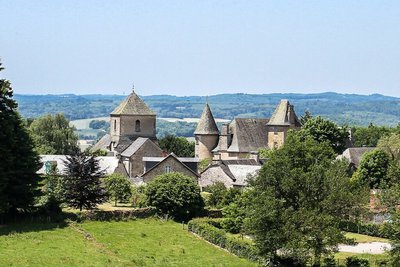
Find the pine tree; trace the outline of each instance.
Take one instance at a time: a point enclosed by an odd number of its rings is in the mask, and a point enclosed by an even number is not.
[[[99,204],[106,202],[106,192],[102,186],[101,179],[105,174],[104,170],[101,170],[98,160],[92,156],[88,156],[83,153],[78,153],[71,156],[67,156],[67,160],[65,161],[66,169],[66,176],[63,183],[65,194],[64,198],[68,206],[79,209],[81,212],[83,208],[88,209],[93,209]]]
[[[39,177],[36,173],[40,165],[38,156],[33,150],[33,146],[32,141],[24,126],[23,121],[17,111],[17,103],[12,99],[13,93],[10,82],[4,79],[0,79],[0,213],[16,212],[19,210],[26,210],[32,207],[34,198],[38,193],[38,185]],[[2,69],[0,61],[0,71],[4,70]]]

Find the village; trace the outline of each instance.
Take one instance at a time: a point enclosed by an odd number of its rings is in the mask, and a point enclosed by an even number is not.
[[[400,100],[399,49],[400,1],[245,1],[241,0],[159,1],[0,0],[0,266],[192,267],[400,267]]]

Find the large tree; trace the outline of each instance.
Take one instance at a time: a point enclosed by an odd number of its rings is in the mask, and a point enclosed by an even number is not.
[[[29,209],[32,205],[35,197],[38,192],[37,188],[39,177],[35,172],[40,168],[38,155],[33,150],[32,142],[24,126],[23,121],[17,111],[17,104],[13,98],[13,92],[10,82],[4,79],[0,79],[0,213],[14,212],[20,209]],[[0,72],[3,70],[0,61]]]
[[[65,173],[66,176],[63,181],[64,199],[68,206],[82,210],[83,208],[88,209],[94,209],[97,205],[105,202],[107,194],[102,185],[101,180],[104,176],[105,172],[100,167],[98,160],[92,156],[88,156],[83,153],[78,153],[71,156],[67,156],[65,163],[66,168]]]
[[[74,153],[77,149],[77,142],[78,138],[74,131],[75,130],[73,126],[70,126],[69,121],[63,114],[57,114],[53,116],[49,114],[34,120],[29,126],[29,130],[34,141],[36,149],[39,154],[50,154],[69,155]]]
[[[168,135],[163,138],[159,140],[159,144],[162,149],[167,151],[169,153],[173,153],[175,154],[179,157],[194,157],[195,151],[195,143],[193,142],[188,141],[186,138],[182,137],[177,137],[172,135]]]
[[[387,178],[388,171],[390,164],[390,159],[388,155],[384,151],[380,150],[374,150],[365,154],[362,158],[359,166],[357,170],[354,174],[354,179],[361,183],[367,184],[372,189],[380,188],[388,186],[389,182]]]
[[[287,257],[299,262],[312,260],[317,266],[320,262],[321,256],[330,254],[336,247],[338,243],[344,240],[343,234],[338,227],[340,220],[353,213],[355,208],[360,200],[357,193],[358,189],[352,186],[345,162],[335,161],[334,152],[327,142],[320,143],[308,136],[303,136],[297,133],[291,133],[282,148],[272,153],[270,159],[262,168],[258,177],[251,181],[252,189],[250,193],[251,204],[248,209],[248,216],[246,220],[247,230],[254,236],[255,242],[263,256],[274,260],[278,259],[278,250],[281,257]]]
[[[311,136],[315,140],[321,143],[325,142],[329,143],[333,150],[338,154],[342,153],[346,148],[346,140],[349,135],[347,127],[340,127],[335,123],[331,121],[318,116],[318,117],[308,119],[303,126],[301,131],[302,133]]]
[[[149,205],[156,207],[159,213],[163,214],[169,217],[172,217],[177,220],[188,220],[200,213],[204,206],[203,200],[200,194],[200,189],[197,184],[192,178],[176,172],[172,172],[154,177],[156,178],[149,182],[146,188],[146,194]]]

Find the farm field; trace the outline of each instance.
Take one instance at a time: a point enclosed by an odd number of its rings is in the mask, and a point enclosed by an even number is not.
[[[0,266],[258,266],[253,263],[230,254],[196,237],[183,228],[181,224],[170,221],[162,221],[155,219],[143,219],[125,222],[91,222],[63,224],[59,225],[51,223],[42,224],[36,223],[17,224],[8,226],[0,226]]]

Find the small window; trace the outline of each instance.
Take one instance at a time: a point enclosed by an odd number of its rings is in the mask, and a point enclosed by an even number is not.
[[[165,173],[169,173],[173,171],[172,170],[171,166],[165,166]]]
[[[140,120],[136,120],[135,125],[135,130],[136,132],[140,132],[141,131],[140,126],[141,128],[140,124]]]
[[[199,145],[199,140],[197,136],[195,138],[195,144],[198,145]]]
[[[278,132],[274,132],[274,135],[278,135]]]
[[[116,132],[117,123],[115,119],[114,122],[114,132]]]

